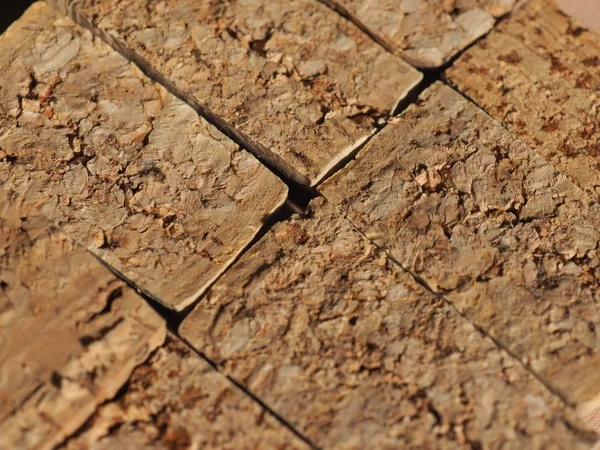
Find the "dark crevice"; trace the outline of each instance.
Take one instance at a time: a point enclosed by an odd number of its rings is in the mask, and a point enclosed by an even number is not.
[[[0,34],[4,32],[12,23],[22,16],[25,11],[35,0],[21,0],[19,1],[11,1],[3,2],[2,7],[2,14],[0,14]]]

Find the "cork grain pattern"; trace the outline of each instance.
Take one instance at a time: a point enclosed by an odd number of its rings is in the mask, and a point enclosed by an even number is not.
[[[374,124],[393,110],[398,102],[421,81],[421,74],[397,57],[387,52],[367,37],[354,25],[317,1],[299,0],[272,2],[263,0],[215,1],[169,0],[149,3],[137,0],[95,2],[90,0],[52,0],[56,3],[85,16],[97,30],[119,40],[128,49],[140,55],[148,64],[255,141],[281,156],[316,184],[338,160],[343,158],[372,133]]]
[[[152,82],[110,47],[66,18],[61,18],[46,5],[39,3],[32,7],[9,34],[0,39],[1,52],[0,83],[9,87],[0,91],[0,183],[13,187],[72,236],[145,291],[170,308],[181,309],[190,304],[218,276],[255,236],[267,216],[285,201],[287,187],[252,156],[239,148],[196,114],[194,110]],[[20,47],[12,45],[22,37],[30,43]]]
[[[440,67],[447,63],[462,50],[492,29],[495,23],[495,18],[509,13],[515,4],[514,0],[394,0],[323,0],[328,4],[360,25],[384,46],[402,57],[416,67],[431,69]]]
[[[596,374],[600,363],[598,330],[598,296],[597,291],[600,209],[570,181],[474,105],[447,86],[438,83],[426,91],[419,100],[374,139],[356,160],[323,187],[324,195],[339,206],[353,223],[404,267],[422,279],[434,291],[445,295],[457,308],[511,351],[572,403],[591,401],[600,391]]]
[[[306,450],[310,448],[223,376],[178,341],[169,340],[147,362],[134,371],[126,387],[116,399],[101,406],[84,428],[64,446],[64,450],[155,449],[182,450],[186,449],[227,450],[279,449]]]
[[[240,382],[321,448],[360,449],[367,447],[380,449],[557,448],[589,448],[590,444],[567,418],[572,414],[533,377],[439,298],[432,296],[367,241],[323,199],[314,200],[309,215],[278,224],[217,283],[180,326],[181,335],[228,374]]]
[[[600,36],[581,27],[577,21],[561,13],[547,0],[532,0],[503,23],[487,37],[462,55],[446,74],[449,82],[507,127],[596,200],[600,195],[600,134],[597,127],[600,117],[598,93],[600,86]]]
[[[32,206],[28,205],[14,192],[2,189],[0,193],[0,368],[0,448],[27,449],[50,449],[79,428],[101,403],[115,395],[128,378],[135,367],[146,359],[150,353],[162,343],[165,333],[164,321],[138,296],[85,249],[72,241],[63,231],[55,227]]]

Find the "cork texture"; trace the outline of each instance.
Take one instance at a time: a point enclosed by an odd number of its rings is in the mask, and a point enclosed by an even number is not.
[[[0,85],[8,87],[0,90],[0,183],[12,187],[38,206],[45,215],[151,296],[172,309],[182,309],[192,303],[252,240],[269,214],[285,201],[288,187],[251,155],[242,150],[196,114],[194,110],[145,77],[139,70],[106,44],[66,18],[61,18],[43,3],[36,3],[0,40]]]
[[[492,29],[495,23],[495,18],[507,14],[514,6],[515,0],[377,0],[323,0],[328,4],[357,23],[385,47],[398,54],[414,66],[429,69],[438,68],[449,62],[455,56],[469,45]]]
[[[561,13],[547,0],[532,0],[516,12],[487,37],[462,55],[445,74],[454,87],[477,103],[484,110],[503,123],[514,133],[596,200],[600,194],[600,160],[598,123],[600,116],[598,109],[598,90],[600,86],[600,35],[583,29],[575,20]]]
[[[0,193],[0,368],[0,449],[51,449],[80,427],[101,403],[115,395],[128,378],[135,367],[146,359],[150,353],[162,343],[165,335],[163,320],[139,297],[86,250],[74,242],[14,192],[1,188]]]
[[[404,267],[424,281],[433,291],[443,294],[466,316],[500,342],[572,403],[591,401],[600,391],[597,372],[600,363],[598,329],[599,321],[597,284],[600,208],[570,181],[474,105],[447,86],[437,83],[423,94],[418,101],[373,139],[354,162],[323,186],[324,195],[339,206],[353,223]]]
[[[166,345],[158,350],[149,360],[134,371],[126,387],[116,399],[101,406],[81,431],[64,446],[64,450],[163,449],[175,450],[194,449],[235,450],[272,449],[306,450],[311,448],[267,413],[256,403],[177,340],[168,339]]]
[[[183,337],[216,364],[218,368],[238,380],[319,447],[346,449],[376,448],[380,449],[565,448],[589,448],[592,444],[578,432],[576,422],[570,422],[571,413],[518,363],[486,338],[445,302],[428,292],[367,241],[323,199],[317,199],[307,218],[294,218],[278,224],[220,279],[179,328]]]
[[[97,31],[118,40],[120,45],[142,57],[145,62],[247,136],[283,158],[315,184],[339,161],[343,159],[371,134],[378,120],[387,116],[395,107],[421,80],[421,74],[397,57],[385,51],[354,25],[317,1],[297,0],[274,2],[263,0],[238,0],[223,2],[198,2],[191,0],[168,0],[153,4],[138,0],[112,0],[100,2],[89,0],[52,0],[59,8],[68,9],[86,18]]]

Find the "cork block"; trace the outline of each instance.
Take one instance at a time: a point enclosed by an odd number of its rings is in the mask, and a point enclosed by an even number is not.
[[[219,369],[236,379],[319,447],[347,449],[377,448],[382,449],[412,448],[451,449],[492,448],[589,448],[592,444],[578,430],[578,424],[570,421],[573,413],[524,368],[441,299],[426,290],[376,248],[321,198],[313,202],[309,216],[279,223],[220,279],[179,328],[183,337],[216,364]]]
[[[325,3],[349,18],[367,32],[384,47],[399,55],[416,67],[430,69],[438,68],[446,64],[455,56],[479,38],[489,32],[495,24],[495,19],[509,13],[515,4],[516,0],[478,0],[472,1],[436,0],[324,0]]]
[[[136,367],[164,340],[165,328],[163,321],[138,295],[86,250],[74,242],[13,191],[0,189],[0,368],[0,448],[38,449],[52,449],[80,427],[101,403],[115,395]]]
[[[597,129],[600,113],[598,109],[598,91],[600,87],[600,35],[582,28],[578,22],[562,13],[547,0],[533,0],[528,2],[482,41],[464,53],[446,73],[449,82],[513,132],[593,198],[597,200],[600,194],[600,133]]]
[[[37,206],[44,214],[148,294],[168,307],[180,310],[191,304],[231,263],[254,238],[268,215],[284,203],[287,193],[286,185],[250,154],[240,148],[197,115],[193,109],[150,80],[109,46],[66,18],[62,18],[44,3],[37,3],[0,38],[0,84],[8,88],[0,90],[0,183],[12,187]]]
[[[250,147],[259,153],[271,152],[282,160],[274,163],[277,169],[306,184],[317,184],[341,161],[353,153],[372,133],[379,120],[388,116],[422,78],[421,74],[399,58],[379,46],[352,23],[315,0],[292,0],[284,2],[261,0],[245,0],[215,3],[190,0],[170,0],[153,3],[137,0],[112,0],[100,2],[89,0],[50,0],[52,4],[88,27],[175,88],[225,121],[251,141]]]
[[[323,194],[338,206],[363,233],[434,291],[443,295],[471,320],[519,358],[569,402],[582,406],[600,394],[597,372],[600,365],[600,349],[597,282],[598,277],[600,208],[568,179],[481,110],[447,86],[437,82],[423,94],[418,101],[374,138],[354,162],[323,186]]]

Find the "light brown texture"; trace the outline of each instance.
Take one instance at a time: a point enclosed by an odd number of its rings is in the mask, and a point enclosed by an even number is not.
[[[322,199],[317,199],[307,218],[293,218],[277,225],[220,279],[182,324],[179,332],[196,348],[251,391],[319,447],[342,449],[498,449],[588,449],[591,443],[578,434],[576,422],[567,422],[572,414],[532,376],[444,302],[422,288],[364,238]]]
[[[495,18],[508,13],[514,5],[515,0],[322,0],[341,13],[351,18],[385,47],[400,55],[414,66],[424,68],[437,68],[447,63],[450,59],[476,40],[491,30],[495,22]]]
[[[572,403],[591,401],[600,393],[600,380],[597,375],[600,367],[600,318],[598,314],[599,242],[600,208],[566,178],[482,111],[447,86],[437,83],[422,95],[416,105],[410,107],[372,140],[355,161],[323,186],[323,195],[337,204],[355,225],[403,266],[424,281],[433,291],[441,293],[471,320],[501,343]]]
[[[83,429],[63,447],[69,450],[160,449],[178,450],[191,449],[238,450],[273,449],[306,450],[310,447],[302,441],[229,381],[179,342],[170,339],[165,346],[156,351],[152,358],[134,371],[125,389],[115,400],[102,405]]]
[[[0,449],[50,449],[81,426],[100,404],[115,395],[128,378],[135,367],[163,342],[165,331],[163,320],[137,295],[87,251],[67,237],[64,232],[54,226],[33,207],[26,204],[14,192],[0,189]]]
[[[170,308],[182,309],[197,299],[202,292],[252,240],[269,214],[286,200],[287,187],[249,153],[243,151],[196,114],[193,109],[152,82],[114,50],[66,18],[61,18],[48,6],[38,2],[0,38],[0,85],[8,87],[0,90],[0,183],[13,187],[67,232],[150,295]]]
[[[565,13],[575,18],[585,27],[600,34],[600,2],[587,0],[554,0],[556,5]]]
[[[596,200],[600,195],[600,133],[597,128],[600,117],[598,92],[600,88],[600,36],[581,28],[577,22],[561,13],[546,0],[531,0],[483,40],[463,54],[446,74],[450,82],[487,112],[503,123],[514,133]]]
[[[397,57],[385,51],[354,25],[315,0],[293,0],[282,2],[259,0],[210,1],[170,0],[149,3],[139,0],[111,0],[99,2],[88,0],[51,0],[56,4],[91,21],[96,32],[117,40],[114,45],[141,56],[143,65],[153,68],[184,92],[192,94],[198,101],[258,143],[279,155],[315,184],[371,134],[378,119],[387,115],[421,81],[421,74]]]

